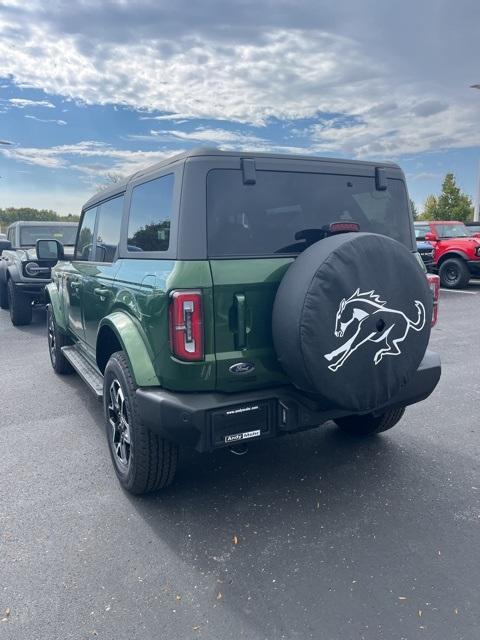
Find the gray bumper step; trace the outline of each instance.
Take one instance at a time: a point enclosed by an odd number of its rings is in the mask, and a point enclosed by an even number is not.
[[[64,355],[79,375],[87,384],[99,400],[103,397],[103,377],[97,369],[89,362],[84,354],[74,345],[72,346],[65,346],[61,348]]]

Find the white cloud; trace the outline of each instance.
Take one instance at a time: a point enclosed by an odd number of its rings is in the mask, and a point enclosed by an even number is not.
[[[54,108],[54,106],[51,102],[43,100],[37,100],[39,101],[34,100],[17,98],[13,98],[8,100],[8,101],[12,107],[20,108],[33,107]]]
[[[175,121],[173,122],[182,121],[187,121],[192,118],[191,114],[184,114],[177,113],[173,114],[165,114],[153,116],[154,115],[142,116],[141,115],[140,120],[147,120],[168,121]]]
[[[98,181],[112,173],[127,176],[173,154],[171,150],[148,151],[119,149],[105,143],[97,141],[83,141],[73,144],[58,145],[50,147],[17,147],[5,149],[0,148],[0,153],[8,158],[22,163],[55,169],[75,169],[88,176],[94,177]],[[91,162],[92,157],[96,162]],[[82,161],[87,158],[87,162]]]
[[[44,119],[31,115],[25,115],[25,118],[34,120],[39,122],[46,123],[54,123],[58,125],[62,126],[67,124],[67,122],[63,120],[53,119]]]
[[[170,130],[151,130],[151,138],[168,141],[189,141],[201,143],[210,143],[224,146],[231,144],[240,144],[244,145],[253,144],[269,144],[266,140],[262,138],[237,131],[233,131],[219,128],[211,128],[201,127],[192,131]]]
[[[39,0],[7,0],[0,11],[2,75],[10,75],[19,86],[33,87],[74,100],[78,104],[121,104],[139,110],[142,118],[176,122],[196,118],[226,120],[263,126],[271,117],[286,121],[327,114],[319,124],[306,130],[305,143],[312,152],[325,152],[362,157],[375,155],[385,157],[443,148],[479,145],[478,111],[479,98],[469,86],[478,79],[476,26],[480,17],[480,5],[472,0],[461,2],[453,13],[448,2],[406,0],[401,3],[332,3],[328,0],[306,0],[299,5],[293,0],[243,0],[240,4],[211,0],[203,2],[152,0],[95,2],[91,0],[56,4],[54,9]],[[179,140],[197,140],[226,145],[268,147],[269,141],[224,129],[206,130],[186,134],[177,130],[153,135]],[[28,101],[14,97],[11,106],[54,106],[46,101]]]

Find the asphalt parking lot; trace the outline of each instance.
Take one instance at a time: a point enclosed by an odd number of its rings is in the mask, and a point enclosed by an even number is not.
[[[37,312],[32,326],[13,329],[6,311],[0,312],[0,452],[0,638],[7,640],[59,640],[97,638],[106,640],[195,639],[298,640],[403,639],[478,640],[480,623],[480,389],[478,377],[480,289],[480,282],[463,292],[441,292],[439,325],[433,332],[430,346],[441,353],[444,373],[436,393],[426,401],[409,409],[402,422],[386,435],[362,441],[351,441],[330,423],[305,434],[251,445],[248,454],[239,458],[224,450],[209,456],[184,454],[176,482],[169,490],[146,498],[132,498],[122,491],[115,478],[103,432],[101,408],[77,377],[58,378],[52,371],[47,353],[43,312]]]

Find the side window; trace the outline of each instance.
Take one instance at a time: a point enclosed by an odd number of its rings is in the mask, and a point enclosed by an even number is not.
[[[96,235],[96,240],[95,261],[102,262],[113,262],[116,252],[120,237],[124,197],[123,195],[107,201],[101,204],[99,210],[99,217]]]
[[[15,230],[14,228],[10,228],[8,231],[7,239],[11,242],[13,248],[15,245]]]
[[[174,175],[170,174],[134,187],[132,193],[129,218],[127,248],[129,252],[166,251],[169,247],[174,181]]]
[[[90,261],[93,247],[93,240],[97,208],[93,208],[86,211],[82,220],[77,238],[77,242],[75,250],[75,260],[84,261]]]

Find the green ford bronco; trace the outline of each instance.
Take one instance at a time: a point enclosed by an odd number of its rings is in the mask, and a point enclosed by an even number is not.
[[[440,377],[440,357],[427,349],[436,303],[436,276],[426,276],[416,246],[404,175],[395,164],[199,149],[166,160],[91,198],[83,207],[73,259],[62,259],[62,247],[55,239],[37,242],[37,257],[59,255],[47,292],[48,346],[53,367],[60,375],[76,370],[103,403],[108,444],[118,478],[125,489],[137,494],[168,486],[175,474],[179,445],[206,452],[222,447],[242,448],[249,441],[267,439],[315,427],[331,419],[347,433],[360,436],[387,430],[398,422],[407,406],[429,397]]]

